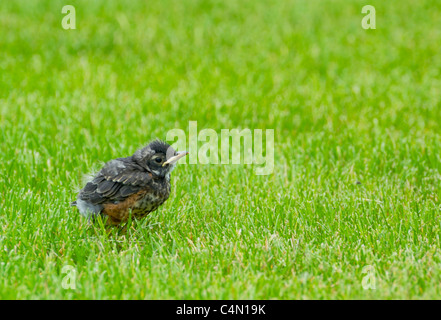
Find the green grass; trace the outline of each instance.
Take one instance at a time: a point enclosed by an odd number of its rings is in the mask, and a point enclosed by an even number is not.
[[[310,1],[128,1],[0,1],[0,298],[5,299],[192,299],[431,299],[441,297],[441,254],[440,247],[441,205],[441,131],[441,61],[439,57],[441,9],[440,1]],[[127,156],[153,138],[164,138],[172,128],[187,129],[189,121],[198,121],[198,129],[275,129],[275,174],[257,177],[250,165],[180,165],[172,174],[173,193],[165,205],[145,220],[133,223],[126,236],[90,225],[69,205],[82,185],[82,177],[110,159]],[[377,9],[377,30],[361,29],[361,8],[368,3]],[[75,5],[77,30],[61,29],[61,7],[66,4]],[[61,286],[65,264],[77,269],[76,290],[65,290]],[[376,290],[362,289],[363,268],[369,264],[376,269]]]

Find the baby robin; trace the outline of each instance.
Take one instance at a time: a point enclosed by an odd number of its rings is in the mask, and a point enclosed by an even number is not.
[[[71,204],[77,207],[81,214],[90,219],[99,216],[108,217],[107,224],[118,225],[126,221],[130,215],[135,219],[139,219],[154,211],[168,199],[171,190],[170,175],[178,160],[185,156],[188,152],[177,152],[168,144],[159,140],[155,140],[129,157],[112,160],[107,163],[79,193],[76,201]]]

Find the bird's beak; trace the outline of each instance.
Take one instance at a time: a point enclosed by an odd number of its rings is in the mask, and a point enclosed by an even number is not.
[[[177,155],[172,157],[165,162],[164,162],[162,166],[164,166],[168,164],[173,164],[177,162],[180,159],[190,153],[187,151],[181,151],[183,152],[178,152],[178,154]]]

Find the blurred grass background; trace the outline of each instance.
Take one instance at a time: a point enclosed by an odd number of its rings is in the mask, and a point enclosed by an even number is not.
[[[52,1],[0,1],[0,298],[45,298],[247,299],[436,298],[440,296],[440,162],[441,76],[440,72],[441,8],[439,1],[340,1],[74,1]],[[173,194],[166,204],[144,221],[135,224],[128,235],[107,234],[98,227],[91,227],[69,206],[84,175],[112,158],[127,156],[153,138],[164,138],[173,127],[187,130],[189,120],[198,122],[198,129],[275,129],[275,174],[257,177],[250,166],[182,165],[173,173]],[[376,7],[377,30],[361,29],[361,8],[368,3]],[[75,291],[61,288],[63,265],[73,265],[78,271]],[[61,29],[62,7],[69,4],[76,8],[76,30]],[[377,290],[362,289],[363,268],[374,265]]]

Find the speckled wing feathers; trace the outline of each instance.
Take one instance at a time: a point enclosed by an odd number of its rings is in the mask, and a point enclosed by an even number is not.
[[[86,186],[80,191],[79,198],[94,204],[116,203],[124,200],[128,197],[142,190],[148,183],[151,179],[151,173],[144,171],[129,158],[121,158],[115,160],[109,161],[95,177],[92,181],[88,182]]]

